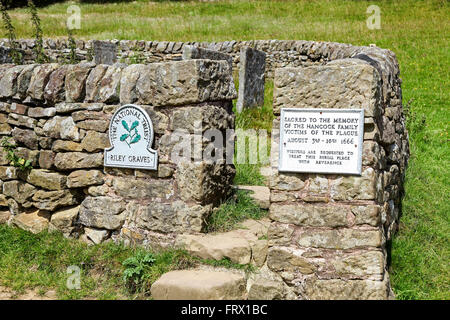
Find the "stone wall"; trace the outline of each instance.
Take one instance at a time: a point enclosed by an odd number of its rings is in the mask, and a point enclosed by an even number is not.
[[[234,167],[221,163],[210,164],[202,161],[176,164],[170,158],[173,130],[179,127],[193,133],[197,118],[202,118],[203,128],[216,128],[222,131],[234,127],[230,100],[237,97],[227,61],[191,60],[159,63],[163,61],[182,60],[183,45],[192,45],[233,55],[233,68],[237,70],[240,48],[247,46],[266,52],[266,76],[275,80],[273,110],[275,117],[272,135],[269,216],[272,221],[268,232],[268,252],[265,264],[249,283],[251,288],[280,287],[284,294],[277,296],[264,289],[266,298],[313,299],[384,299],[392,297],[387,269],[389,257],[388,244],[398,225],[405,172],[409,155],[408,137],[402,105],[401,81],[397,59],[391,51],[374,47],[361,47],[344,44],[307,41],[260,40],[256,41],[230,41],[214,43],[135,41],[117,41],[119,60],[142,60],[149,64],[98,66],[88,63],[71,66],[48,65],[0,66],[0,134],[15,137],[18,155],[31,159],[35,168],[25,175],[2,159],[0,170],[3,190],[0,205],[10,209],[0,214],[0,219],[30,229],[57,228],[69,235],[83,234],[95,243],[108,237],[124,239],[133,243],[172,245],[177,233],[194,233],[202,230],[204,219],[229,190],[234,174]],[[365,111],[362,175],[278,173],[279,116],[281,108],[357,108]],[[154,147],[161,156],[158,172],[138,170],[102,168],[102,150],[109,145],[106,136],[109,119],[116,108],[124,103],[135,103],[144,107],[152,119],[156,136]],[[69,51],[64,40],[44,40],[47,52],[55,61]],[[80,59],[90,60],[91,41],[76,41]],[[33,41],[20,40],[27,64],[33,62],[32,51]]]
[[[270,217],[273,221],[268,232],[269,247],[267,261],[268,268],[281,276],[286,284],[302,299],[386,299],[392,297],[390,287],[387,262],[389,258],[387,243],[397,228],[406,166],[409,157],[408,136],[401,104],[401,92],[397,61],[391,52],[383,51],[389,55],[381,55],[382,51],[367,48],[366,53],[351,59],[335,60],[324,65],[301,68],[282,68],[275,71],[273,108],[275,117],[272,135],[272,151],[270,185],[271,193]],[[364,109],[365,114],[362,175],[313,174],[283,173],[278,172],[278,159],[280,124],[280,108],[337,108]]]
[[[81,237],[96,244],[110,237],[151,246],[172,245],[176,234],[200,232],[204,226],[204,222],[213,209],[229,193],[235,172],[234,167],[222,161],[210,162],[197,158],[193,161],[175,162],[171,152],[179,140],[174,134],[175,130],[185,130],[190,139],[208,128],[223,131],[234,127],[231,100],[237,97],[229,65],[224,61],[190,60],[146,65],[132,65],[116,64],[111,66],[88,63],[73,65],[44,64],[18,65],[4,64],[0,66],[0,134],[15,144],[14,151],[17,156],[30,160],[34,168],[24,171],[10,165],[4,148],[0,148],[0,202],[2,220],[34,232],[59,229],[67,236]],[[119,106],[133,102],[146,110],[152,121],[155,134],[153,149],[158,150],[158,171],[111,168],[103,165],[103,152],[110,144],[107,132],[111,116]],[[199,126],[201,131],[193,132]]]
[[[117,44],[117,56],[119,61],[129,63],[134,60],[140,63],[149,63],[181,60],[184,45],[196,46],[229,54],[233,56],[233,68],[237,73],[240,56],[240,49],[244,47],[250,47],[266,53],[266,77],[273,78],[275,69],[285,67],[297,67],[324,64],[331,60],[348,58],[362,52],[374,52],[378,55],[382,55],[388,59],[391,65],[395,64],[395,55],[388,50],[355,46],[348,44],[329,42],[321,42],[298,40],[264,40],[209,42],[178,42],[131,40],[106,40],[110,42]],[[70,52],[67,40],[61,39],[44,39],[44,48],[47,54],[55,61],[60,60]],[[77,54],[80,60],[92,61],[93,57],[93,45],[95,40],[84,41],[76,40]],[[32,63],[34,59],[32,48],[34,47],[34,40],[20,39],[19,42],[24,54],[25,63]],[[8,39],[0,39],[0,47],[8,47]],[[0,50],[0,61],[4,61],[6,50]]]

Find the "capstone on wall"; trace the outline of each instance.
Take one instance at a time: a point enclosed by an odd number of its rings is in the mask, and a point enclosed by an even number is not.
[[[45,229],[62,231],[66,236],[83,237],[88,241],[98,243],[109,238],[152,246],[168,246],[173,244],[176,234],[201,232],[206,218],[230,190],[235,172],[234,166],[220,160],[208,162],[192,153],[183,161],[174,160],[172,151],[180,140],[177,130],[185,132],[184,138],[193,139],[207,129],[215,129],[224,133],[235,126],[231,100],[237,97],[229,65],[225,61],[191,60],[140,65],[115,64],[110,66],[87,63],[72,65],[44,64],[18,65],[6,64],[0,65],[0,136],[11,138],[17,156],[31,161],[33,169],[24,171],[10,165],[4,147],[0,148],[0,203],[2,220],[36,233]],[[159,158],[157,171],[103,167],[103,149],[110,147],[108,132],[110,120],[117,107],[130,103],[137,104],[146,110],[152,121],[155,135],[153,146]],[[200,144],[200,153],[207,146],[205,142]]]

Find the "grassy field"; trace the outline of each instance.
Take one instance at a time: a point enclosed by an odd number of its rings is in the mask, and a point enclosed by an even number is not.
[[[75,37],[87,39],[136,39],[182,41],[211,41],[261,39],[296,39],[343,42],[358,45],[367,45],[372,43],[395,52],[400,63],[404,106],[409,102],[408,124],[412,154],[406,178],[406,195],[403,201],[403,214],[399,231],[392,244],[391,280],[398,299],[450,299],[450,218],[449,191],[450,187],[449,116],[450,17],[449,1],[380,1],[376,3],[381,8],[381,30],[369,30],[366,25],[366,9],[373,1],[323,1],[244,1],[190,2],[151,2],[145,1],[119,2],[108,5],[81,3],[81,29],[76,31]],[[76,0],[57,4],[39,9],[45,37],[65,37],[66,8]],[[32,37],[29,18],[25,9],[15,9],[11,14],[19,37]],[[238,119],[238,124],[243,127],[269,127],[270,115],[264,113],[251,115],[257,119],[248,123],[245,118]],[[250,168],[238,168],[238,182],[258,182],[257,171],[246,176]]]

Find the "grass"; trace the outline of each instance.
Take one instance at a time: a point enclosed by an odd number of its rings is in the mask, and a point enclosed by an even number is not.
[[[42,233],[35,235],[17,228],[0,225],[0,285],[9,287],[19,295],[29,289],[36,289],[43,294],[48,290],[56,290],[57,298],[63,299],[150,299],[149,289],[152,283],[158,279],[162,274],[172,270],[189,268],[201,265],[207,265],[249,271],[253,270],[252,266],[235,264],[226,259],[214,261],[193,257],[182,250],[170,250],[152,253],[142,248],[132,248],[111,242],[93,246],[89,246],[81,241],[64,238],[60,233]],[[142,274],[143,280],[137,288],[129,286],[128,282],[123,279],[124,272],[127,268],[123,265],[124,261],[130,258],[134,259],[149,253],[154,257],[154,262],[143,269]],[[78,266],[81,270],[81,290],[69,289],[66,284],[70,276],[67,272],[68,266]]]
[[[236,190],[235,194],[218,208],[217,211],[212,214],[207,222],[207,232],[222,232],[232,230],[238,223],[248,219],[253,219],[257,220],[267,215],[267,211],[259,208],[247,194],[247,192],[243,190]]]
[[[261,108],[246,108],[240,113],[236,113],[236,107],[235,109],[236,100],[233,102],[234,106],[233,110],[236,114],[235,125],[236,129],[248,130],[249,129],[260,130],[264,130],[268,132],[268,142],[267,140],[268,153],[270,156],[270,134],[274,117],[272,110],[273,96],[273,89],[274,87],[273,80],[269,79],[265,81],[264,104]],[[234,182],[237,185],[255,185],[260,186],[264,185],[265,180],[263,176],[261,175],[260,170],[263,164],[261,164],[261,159],[258,159],[258,164],[253,164],[245,163],[236,163],[236,176]],[[247,154],[246,158],[248,159],[248,150],[250,146],[246,145]],[[236,88],[238,88],[238,84],[236,80]]]
[[[1,285],[7,286],[20,293],[29,288],[52,289],[56,288],[58,297],[64,299],[79,299],[83,298],[112,299],[128,295],[126,291],[120,289],[122,285],[121,264],[124,259],[133,253],[133,251],[119,245],[107,244],[96,246],[88,246],[81,242],[65,239],[61,235],[44,233],[38,235],[34,235],[16,228],[11,228],[4,226],[0,226],[0,263]],[[70,265],[75,265],[81,267],[81,290],[69,290],[66,286],[66,282],[69,275],[65,272]]]
[[[236,128],[247,129],[265,130],[271,133],[272,124],[274,117],[272,109],[273,97],[273,93],[274,85],[273,80],[269,79],[265,81],[264,104],[261,108],[248,108],[244,109],[241,113],[236,113],[236,117],[235,124]],[[234,104],[237,103],[235,99]],[[238,89],[238,84],[236,86]],[[236,112],[236,109],[233,110]]]
[[[263,186],[265,181],[263,176],[261,175],[260,170],[261,166],[258,164],[252,165],[254,164],[236,164],[236,175],[234,181],[234,185],[250,185]]]
[[[450,223],[449,219],[450,207],[448,202],[449,192],[448,188],[450,184],[448,166],[449,160],[447,131],[443,128],[437,129],[432,125],[435,111],[431,110],[425,114],[418,111],[409,114],[408,123],[412,155],[406,177],[406,193],[402,203],[403,214],[400,220],[400,231],[392,241],[391,254],[392,261],[390,270],[392,282],[398,298],[403,299],[443,299],[448,300],[450,296],[450,270],[449,265],[450,249],[449,245]],[[412,102],[412,106],[417,108],[426,101],[419,102],[425,97],[418,96],[419,101]],[[444,101],[436,101],[434,106],[444,108]],[[429,99],[428,103],[433,103]]]
[[[395,52],[400,63],[404,104],[411,100],[408,122],[410,133],[411,157],[406,177],[406,195],[403,201],[403,213],[399,231],[392,243],[391,281],[398,299],[450,299],[449,250],[449,185],[449,100],[450,91],[448,78],[450,57],[449,42],[450,11],[448,1],[442,0],[406,1],[380,1],[376,3],[381,8],[381,30],[369,30],[366,26],[366,9],[373,1],[266,1],[164,2],[149,2],[144,0],[109,4],[80,4],[82,14],[81,29],[76,31],[75,37],[87,39],[133,39],[183,41],[209,41],[267,39],[295,39],[342,42],[357,45],[367,45],[372,43]],[[66,11],[69,1],[39,9],[44,37],[66,37],[64,24],[67,17]],[[11,15],[19,37],[32,38],[30,20],[25,9],[15,9]],[[256,110],[252,121],[243,117],[237,120],[238,125],[244,127],[269,127],[270,123],[266,113],[260,115]],[[238,166],[237,181],[259,184],[255,168],[251,174],[248,168]],[[2,38],[7,34],[2,30]]]

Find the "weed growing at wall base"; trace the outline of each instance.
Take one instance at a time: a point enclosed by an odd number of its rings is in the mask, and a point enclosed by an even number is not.
[[[135,255],[127,259],[123,262],[123,266],[126,268],[123,273],[123,277],[124,281],[129,288],[132,292],[136,292],[142,285],[148,276],[147,270],[154,264],[155,260],[154,255],[150,253],[140,251]]]

